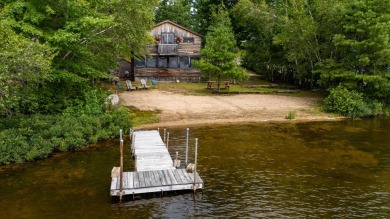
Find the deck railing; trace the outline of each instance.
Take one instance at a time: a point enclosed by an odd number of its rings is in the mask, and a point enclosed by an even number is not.
[[[158,47],[158,53],[161,55],[176,55],[178,52],[178,44],[159,44]]]

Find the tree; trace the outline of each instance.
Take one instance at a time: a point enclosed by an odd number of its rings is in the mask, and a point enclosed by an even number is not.
[[[337,53],[323,64],[320,69],[321,77],[320,84],[325,87],[335,87],[341,84],[351,90],[356,90],[365,94],[365,98],[381,102],[388,106],[390,105],[390,77],[389,73],[390,59],[390,31],[389,27],[390,23],[390,1],[374,0],[370,1],[354,1],[350,2],[340,9],[339,13],[343,16],[341,31],[333,36],[333,42],[337,49]]]
[[[17,0],[13,1],[9,0],[2,4],[1,11],[1,21],[9,26],[19,36],[38,42],[51,48],[55,55],[52,60],[53,70],[49,72],[49,79],[43,85],[38,93],[37,102],[42,113],[49,113],[58,112],[73,104],[75,100],[80,98],[95,85],[97,81],[108,77],[107,71],[116,67],[118,58],[141,54],[145,49],[144,45],[153,40],[148,34],[154,23],[154,12],[159,0],[146,1],[140,0],[110,0],[106,1],[98,0],[76,1]]]
[[[273,8],[267,5],[265,1],[262,1],[256,4],[250,0],[241,0],[232,8],[232,14],[236,21],[237,28],[241,29],[240,35],[241,43],[241,47],[245,52],[242,58],[244,66],[260,74],[266,75],[270,81],[274,81],[277,79],[276,72],[284,72],[283,69],[286,64],[287,60],[285,59],[282,47],[273,43],[273,38],[277,31],[277,24],[280,22],[278,16]]]
[[[0,117],[10,117],[18,113],[29,114],[37,108],[37,94],[42,86],[49,78],[49,74],[52,69],[51,62],[54,55],[53,50],[48,46],[40,43],[36,40],[32,40],[17,34],[7,25],[3,21],[0,25],[0,110]]]
[[[212,24],[213,20],[213,15],[212,17],[213,11],[214,11],[220,6],[218,5],[223,5],[229,10],[239,1],[237,0],[193,0],[193,7],[195,12],[194,17],[198,25],[196,31],[204,35],[206,35],[207,32],[210,25]]]
[[[198,28],[195,21],[193,17],[192,6],[192,1],[188,0],[162,0],[156,11],[156,23],[161,22],[165,20],[169,20],[190,29],[198,29]]]
[[[201,52],[202,57],[201,60],[194,63],[202,72],[211,77],[217,78],[218,92],[220,87],[221,79],[230,77],[237,79],[242,79],[247,77],[245,70],[239,66],[236,60],[237,56],[237,48],[228,13],[223,6],[219,6],[212,14],[213,21],[205,38],[206,43]]]

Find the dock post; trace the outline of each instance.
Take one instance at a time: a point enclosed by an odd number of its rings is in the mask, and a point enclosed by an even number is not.
[[[169,141],[169,132],[167,132],[167,137],[166,146],[168,149]]]
[[[123,141],[121,138],[120,143],[120,192],[119,196],[120,200],[120,203],[122,203],[122,199],[123,185]]]
[[[189,136],[189,128],[187,128],[186,131],[186,155],[185,164],[187,167],[188,161],[188,150]]]
[[[165,144],[166,140],[166,129],[164,129],[164,134],[163,138],[165,138],[163,140],[165,141],[163,141]]]
[[[122,135],[122,129],[120,129],[120,140],[123,140]]]
[[[196,190],[196,186],[197,188],[196,184],[196,180],[197,164],[197,154],[198,142],[198,138],[195,138],[195,159],[194,172],[193,170],[194,176],[194,193]]]

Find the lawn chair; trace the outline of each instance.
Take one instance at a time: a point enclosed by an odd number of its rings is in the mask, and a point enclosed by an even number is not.
[[[141,79],[141,82],[140,80],[142,88],[144,89],[148,89],[151,87],[147,85],[145,79]]]
[[[158,84],[157,80],[153,80],[155,79],[151,80],[151,83],[154,88],[158,85]]]
[[[136,90],[136,87],[132,86],[132,84],[130,80],[127,80],[125,81],[127,86],[127,90],[131,91]]]
[[[116,84],[119,90],[123,90],[123,88],[120,82],[121,81],[117,81]]]

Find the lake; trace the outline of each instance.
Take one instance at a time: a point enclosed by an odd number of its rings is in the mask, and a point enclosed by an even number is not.
[[[115,140],[103,142],[85,151],[57,154],[50,158],[30,163],[10,165],[0,168],[0,218],[212,218],[390,218],[390,119],[371,119],[324,122],[293,123],[265,123],[190,127],[190,162],[193,162],[193,150],[194,138],[199,138],[198,159],[198,171],[205,183],[204,192],[177,194],[171,193],[162,197],[158,194],[127,199],[121,204],[109,196],[111,178],[110,173],[113,166],[119,166],[119,140]],[[172,156],[179,150],[183,164],[185,151],[185,128],[170,128],[169,148]],[[131,171],[133,167],[129,147],[129,139],[125,138],[125,171]]]

